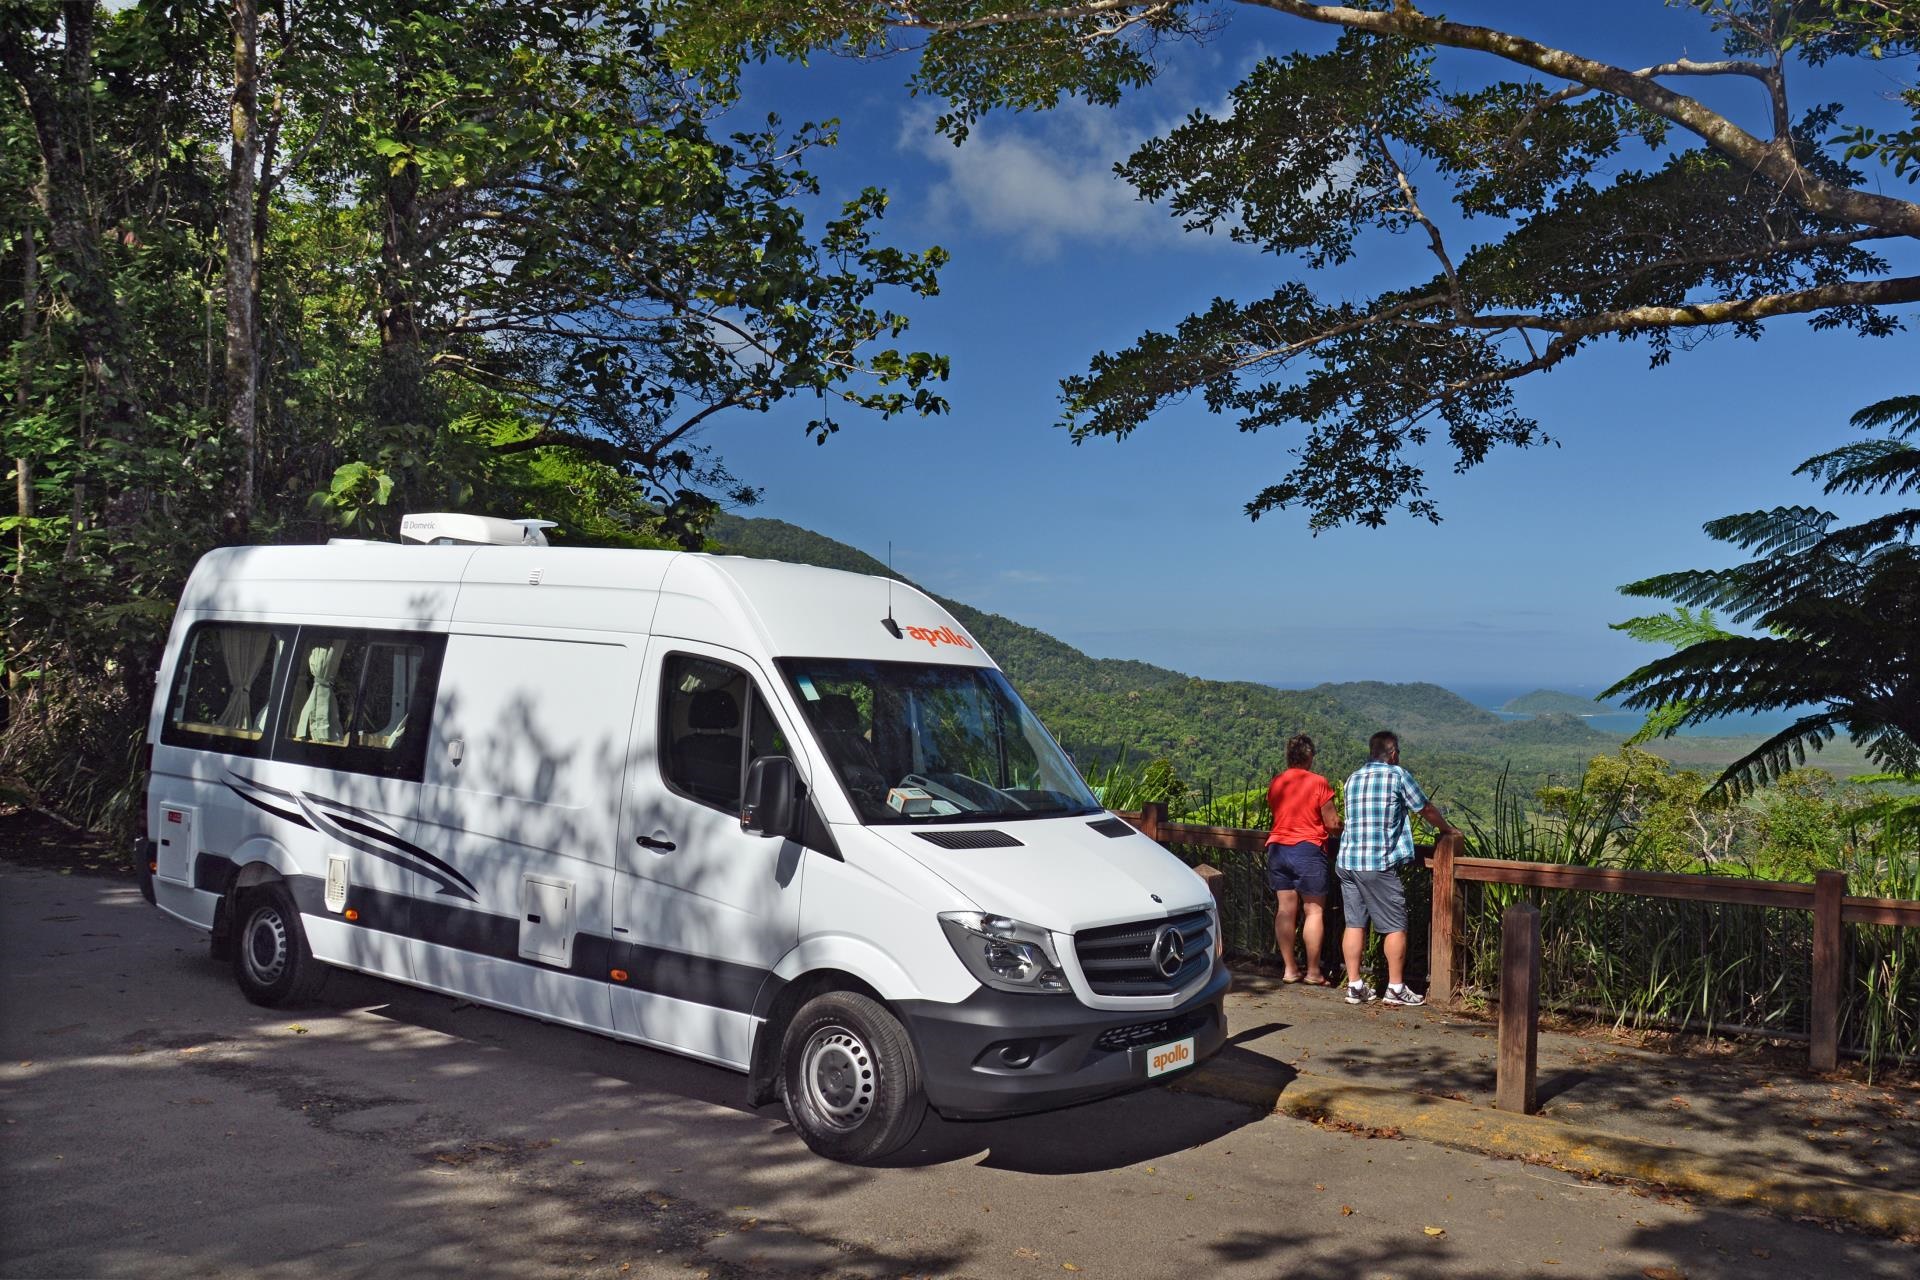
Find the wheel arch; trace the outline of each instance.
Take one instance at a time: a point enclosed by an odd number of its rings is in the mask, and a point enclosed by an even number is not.
[[[297,873],[297,867],[290,853],[276,842],[261,837],[243,843],[229,861],[230,866],[218,891],[220,895],[215,907],[211,946],[215,959],[230,959],[236,903],[243,892],[269,883],[285,883],[289,876]]]
[[[748,1075],[748,1101],[753,1107],[777,1101],[780,1051],[786,1029],[794,1014],[814,997],[832,991],[847,991],[862,995],[890,1008],[890,1003],[872,984],[850,971],[834,968],[808,970],[793,980],[780,983],[770,979],[767,987],[778,987],[774,992],[762,991],[766,1006],[756,1027]]]

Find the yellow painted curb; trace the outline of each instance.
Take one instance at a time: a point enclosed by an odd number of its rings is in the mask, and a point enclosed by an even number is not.
[[[1204,1066],[1176,1087],[1305,1119],[1330,1121],[1370,1130],[1387,1130],[1452,1148],[1534,1161],[1577,1174],[1647,1182],[1733,1204],[1748,1204],[1783,1213],[1845,1220],[1894,1235],[1920,1235],[1920,1195],[1827,1177],[1781,1173],[1776,1168],[1747,1159],[1717,1157],[1571,1125],[1558,1120],[1495,1111],[1489,1106],[1296,1074],[1278,1063],[1271,1072],[1218,1062]]]

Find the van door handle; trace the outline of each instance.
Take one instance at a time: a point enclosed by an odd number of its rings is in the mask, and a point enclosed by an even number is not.
[[[643,847],[660,851],[669,852],[674,851],[677,846],[673,841],[656,839],[645,836],[640,836],[635,839],[637,844]]]

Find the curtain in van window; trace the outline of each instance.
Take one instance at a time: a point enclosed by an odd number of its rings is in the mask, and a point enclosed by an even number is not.
[[[272,633],[260,630],[223,627],[218,630],[221,654],[231,689],[225,708],[216,722],[219,726],[242,729],[250,728],[253,714],[250,689],[273,644]]]
[[[337,742],[342,738],[341,726],[337,724],[336,689],[338,673],[347,648],[346,640],[337,640],[329,644],[315,644],[309,652],[308,663],[312,686],[295,726],[293,737],[312,741]]]

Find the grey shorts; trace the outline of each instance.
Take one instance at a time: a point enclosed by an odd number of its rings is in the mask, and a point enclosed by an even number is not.
[[[1406,931],[1407,915],[1404,890],[1399,873],[1395,870],[1377,871],[1359,871],[1337,868],[1337,877],[1340,885],[1345,928],[1363,928],[1370,922],[1376,931],[1382,934]]]

